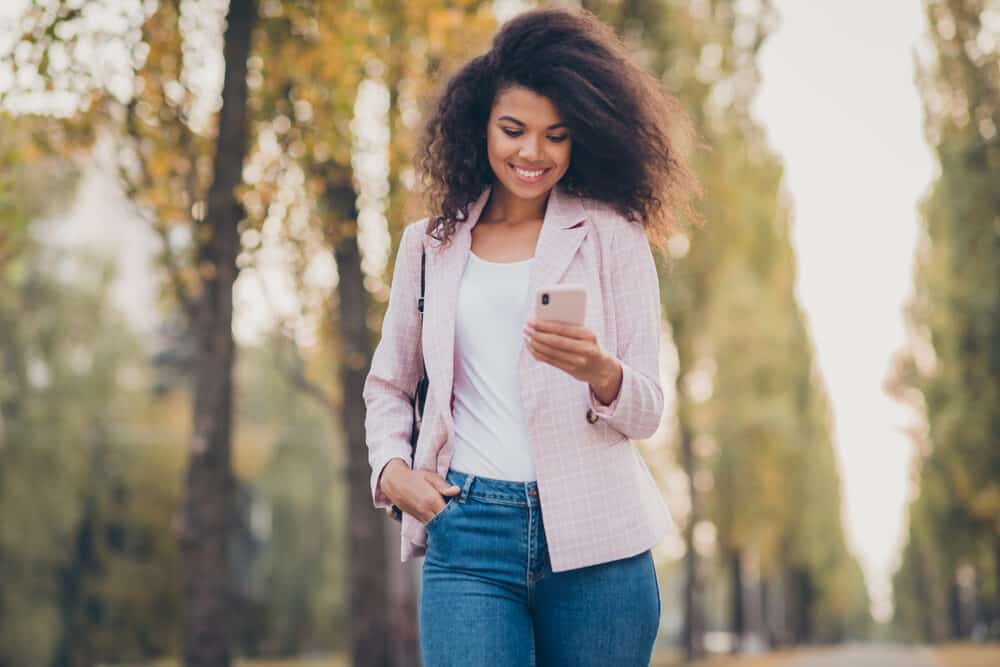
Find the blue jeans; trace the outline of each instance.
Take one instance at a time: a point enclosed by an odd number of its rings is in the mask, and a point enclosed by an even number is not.
[[[660,619],[659,588],[650,549],[628,558],[561,572],[551,570],[536,483],[492,479],[450,470],[445,479],[461,488],[460,494],[446,498],[446,506],[427,522],[427,542],[419,604],[419,640],[424,667],[476,666],[505,667],[633,667],[648,666]]]

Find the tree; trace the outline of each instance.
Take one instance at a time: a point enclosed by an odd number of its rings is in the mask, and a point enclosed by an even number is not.
[[[222,45],[225,68],[221,107],[213,144],[198,140],[190,124],[192,108],[183,106],[190,98],[180,79],[180,34],[176,22],[184,6],[176,0],[160,3],[147,18],[143,4],[118,9],[130,19],[138,14],[148,57],[131,81],[136,91],[162,103],[157,107],[137,95],[130,98],[124,113],[126,126],[137,147],[122,168],[130,196],[141,200],[145,195],[160,229],[176,219],[193,220],[192,279],[188,284],[168,244],[164,256],[179,300],[188,315],[195,346],[192,434],[180,542],[184,562],[185,662],[190,665],[227,665],[230,661],[231,594],[226,549],[234,505],[234,488],[230,460],[234,344],[232,336],[232,289],[237,273],[236,258],[239,246],[237,226],[244,215],[233,190],[242,180],[242,164],[247,148],[247,63],[256,11],[255,0],[232,0]],[[106,82],[89,75],[85,63],[71,61],[58,72],[49,64],[94,36],[87,7],[78,8],[75,3],[56,0],[31,4],[24,17],[21,43],[29,46],[12,51],[13,68],[42,80],[43,90],[67,84],[73,91],[79,122],[90,127],[116,127],[108,109],[120,109]],[[159,183],[165,177],[188,199],[170,197],[170,190]],[[183,156],[181,160],[162,160],[169,152]],[[207,191],[200,189],[200,176],[209,183]],[[131,32],[113,37],[127,42]],[[202,215],[193,214],[200,202]]]
[[[704,601],[712,575],[707,558],[700,563],[694,540],[699,523],[712,527],[730,590],[729,626],[738,639],[752,631],[784,638],[784,627],[769,628],[765,619],[774,615],[749,602],[750,590],[762,591],[754,599],[800,598],[801,617],[818,619],[829,609],[842,609],[863,627],[868,610],[859,568],[846,549],[839,518],[840,499],[828,409],[802,313],[795,299],[795,260],[791,242],[791,208],[782,187],[783,168],[749,110],[759,81],[755,56],[773,28],[776,15],[770,2],[747,4],[724,0],[696,3],[666,2],[582,3],[616,28],[636,55],[677,94],[707,147],[692,154],[706,194],[701,209],[705,226],[684,225],[668,242],[669,257],[661,258],[664,307],[678,357],[676,437],[680,461],[688,479],[691,510],[685,521],[685,620],[682,640],[689,658],[703,653],[701,638],[707,623]],[[799,642],[821,637],[820,630],[811,626],[798,628]],[[749,562],[758,563],[759,574],[746,568]],[[843,582],[846,593],[835,590],[834,581]],[[832,622],[831,637],[841,625]]]
[[[345,583],[349,604],[351,653],[358,664],[409,664],[416,653],[416,592],[411,579],[394,577],[398,541],[386,539],[399,526],[371,508],[369,488],[370,471],[364,449],[364,405],[359,400],[384,299],[382,275],[365,275],[359,243],[359,203],[385,213],[393,246],[414,206],[412,172],[408,167],[422,103],[443,69],[470,55],[478,34],[485,40],[493,23],[486,2],[468,2],[446,8],[435,2],[377,2],[365,13],[346,3],[320,6],[310,2],[288,2],[273,6],[267,20],[268,37],[262,63],[263,84],[258,94],[257,113],[262,129],[282,147],[280,154],[268,161],[262,151],[254,156],[261,175],[248,195],[258,202],[255,225],[268,218],[281,222],[287,240],[298,250],[295,273],[302,275],[318,256],[333,251],[338,275],[335,292],[323,302],[322,336],[329,354],[310,358],[312,369],[333,365],[340,382],[323,381],[324,373],[306,373],[305,354],[289,336],[292,375],[299,386],[339,420],[344,432],[347,511],[353,519],[348,524]],[[384,183],[371,184],[369,175],[355,170],[351,122],[383,125],[389,132],[389,169]],[[355,106],[362,86],[388,99],[384,117],[358,116]],[[304,211],[319,224],[296,232],[295,217]],[[302,189],[282,187],[282,180],[290,171],[301,175]],[[389,585],[396,578],[402,585],[392,592]],[[369,292],[371,284],[377,285],[375,299]],[[294,197],[295,206],[285,204],[287,196]]]
[[[14,119],[4,114],[0,116],[0,571],[5,579],[0,589],[0,665],[33,664],[49,661],[62,631],[59,606],[51,583],[66,561],[71,531],[78,512],[73,501],[79,490],[80,451],[74,450],[60,457],[59,443],[80,433],[79,423],[86,420],[87,408],[51,400],[53,375],[67,366],[67,339],[51,329],[29,304],[43,302],[55,291],[50,282],[37,274],[37,253],[28,228],[33,219],[66,206],[76,188],[76,171],[63,165],[33,159],[32,139],[54,130],[44,119]],[[44,422],[61,409],[66,410],[44,439],[32,426]],[[51,482],[39,491],[34,482],[43,471]],[[42,188],[42,174],[53,173],[50,192]]]
[[[234,483],[231,465],[232,377],[235,349],[232,331],[232,292],[238,270],[236,260],[239,249],[238,226],[244,214],[234,190],[242,181],[242,168],[247,149],[247,63],[251,50],[251,36],[256,17],[256,0],[231,0],[223,46],[225,69],[212,181],[207,195],[205,221],[201,226],[196,263],[202,279],[201,292],[194,306],[193,328],[196,343],[193,403],[193,428],[187,473],[180,543],[184,567],[184,661],[190,667],[217,667],[231,664],[231,627],[233,614],[227,548],[234,508]]]
[[[918,604],[947,611],[949,637],[968,636],[974,623],[984,628],[1000,615],[1000,317],[1000,252],[995,225],[1000,211],[1000,137],[1000,79],[997,50],[987,46],[998,38],[997,28],[985,18],[1000,9],[994,0],[925,0],[933,58],[918,65],[918,83],[924,99],[926,137],[937,155],[940,171],[921,207],[921,234],[916,259],[914,296],[908,310],[911,344],[898,358],[887,383],[899,398],[916,407],[922,422],[914,434],[919,453],[916,473],[920,491],[909,507],[910,537],[897,578],[900,621],[905,632],[936,640],[943,632],[911,605]],[[963,599],[981,597],[972,615],[964,610]],[[933,574],[927,581],[917,581],[920,574]]]

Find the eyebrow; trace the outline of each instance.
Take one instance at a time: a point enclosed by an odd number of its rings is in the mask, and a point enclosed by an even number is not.
[[[498,118],[497,117],[497,121],[506,120],[517,124],[521,126],[527,125],[524,122],[511,116],[505,115]],[[549,126],[547,129],[556,129],[562,127],[567,127],[565,123],[560,122]]]

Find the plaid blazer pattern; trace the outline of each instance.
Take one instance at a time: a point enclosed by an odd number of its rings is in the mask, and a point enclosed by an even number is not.
[[[673,526],[666,504],[633,440],[650,437],[661,423],[664,401],[659,374],[660,307],[659,284],[653,258],[644,230],[604,204],[572,195],[557,184],[550,193],[529,276],[529,295],[541,286],[559,283],[583,283],[588,294],[585,322],[603,346],[622,363],[623,377],[619,394],[610,405],[602,405],[587,385],[561,370],[536,360],[524,346],[517,363],[523,404],[531,443],[552,571],[562,571],[632,556],[656,544]],[[374,507],[388,510],[390,503],[377,482],[384,466],[397,456],[414,467],[446,475],[453,451],[452,405],[455,315],[460,278],[470,252],[472,227],[476,224],[491,192],[488,187],[470,207],[468,220],[459,224],[448,247],[425,235],[427,217],[406,226],[397,256],[381,334],[364,387],[366,439]],[[401,524],[401,562],[425,554],[426,532],[420,519],[404,512]],[[422,353],[430,383],[421,428],[413,459],[410,452],[411,402],[421,371]],[[417,313],[422,245],[426,250],[426,283],[423,327]],[[533,317],[531,298],[525,304],[522,322]]]

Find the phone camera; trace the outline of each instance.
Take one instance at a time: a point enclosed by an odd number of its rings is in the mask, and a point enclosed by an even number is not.
[[[548,305],[549,303],[549,294],[547,293],[543,293],[542,296],[542,304],[544,305]]]

